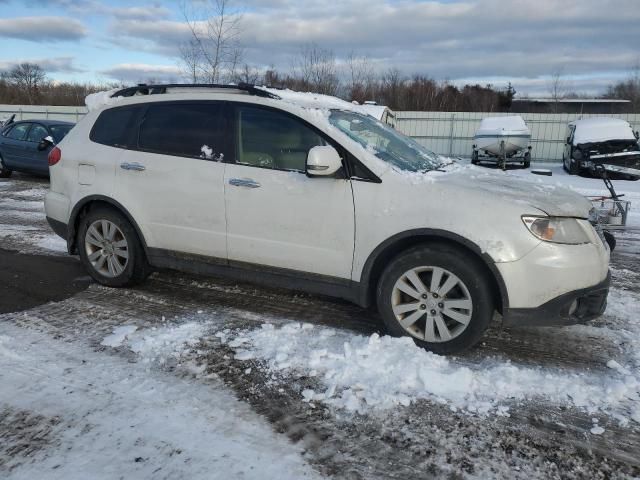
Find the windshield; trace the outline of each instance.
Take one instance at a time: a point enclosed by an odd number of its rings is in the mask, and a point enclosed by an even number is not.
[[[368,116],[348,111],[332,110],[329,119],[331,124],[370,151],[378,158],[400,169],[413,172],[419,172],[433,170],[441,166],[442,162],[438,155],[428,150],[413,140],[405,136],[388,126]]]
[[[73,125],[64,125],[50,125],[50,130],[54,137],[54,138],[58,144],[66,135],[72,129]]]

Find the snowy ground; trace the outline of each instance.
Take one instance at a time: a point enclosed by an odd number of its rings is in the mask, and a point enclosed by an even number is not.
[[[0,478],[311,478],[327,476],[338,478],[635,478],[640,472],[640,230],[618,234],[619,246],[612,258],[613,286],[606,315],[586,326],[505,331],[496,320],[480,347],[465,355],[447,358],[424,352],[407,340],[384,337],[375,315],[344,302],[224,281],[169,273],[156,274],[139,289],[117,291],[95,285],[65,300],[0,317]],[[46,184],[28,177],[0,181],[0,239],[3,248],[61,256],[64,245],[47,229],[41,203]],[[534,177],[546,182],[566,184],[587,194],[605,194],[601,180],[570,177],[555,167],[553,177]],[[615,187],[640,209],[640,182],[618,182]],[[631,216],[632,223],[640,228],[638,216]],[[532,175],[521,169],[515,175]]]

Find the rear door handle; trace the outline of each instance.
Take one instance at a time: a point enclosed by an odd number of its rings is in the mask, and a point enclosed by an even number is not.
[[[241,187],[254,188],[258,188],[262,185],[261,184],[251,179],[245,178],[231,178],[228,183],[231,185]]]
[[[128,163],[129,162],[124,162],[120,164],[120,168],[127,170],[139,171],[143,171],[147,168],[145,166],[136,162]]]

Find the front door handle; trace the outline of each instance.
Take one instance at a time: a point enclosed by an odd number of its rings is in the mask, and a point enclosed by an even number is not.
[[[120,164],[120,168],[127,170],[139,171],[143,171],[147,168],[145,166],[136,162],[128,163],[129,162],[124,162]]]
[[[229,184],[235,186],[251,188],[258,188],[262,185],[261,184],[251,179],[245,178],[233,178],[229,180]]]

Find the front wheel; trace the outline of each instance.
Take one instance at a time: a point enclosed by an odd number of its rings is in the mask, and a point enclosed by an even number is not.
[[[122,287],[131,286],[142,282],[149,275],[150,271],[140,240],[135,230],[127,219],[118,212],[109,208],[100,207],[90,211],[81,220],[78,232],[77,242],[80,259],[93,279],[102,284],[112,287]]]
[[[571,175],[579,175],[580,173],[580,166],[578,165],[578,161],[575,160],[569,157],[568,162],[569,162],[568,173]]]
[[[494,309],[494,298],[486,274],[475,258],[456,249],[441,245],[427,245],[412,248],[392,260],[383,273],[378,284],[377,293],[378,309],[389,333],[394,336],[410,336],[417,345],[437,353],[446,354],[459,352],[469,348],[477,343],[493,317]]]

